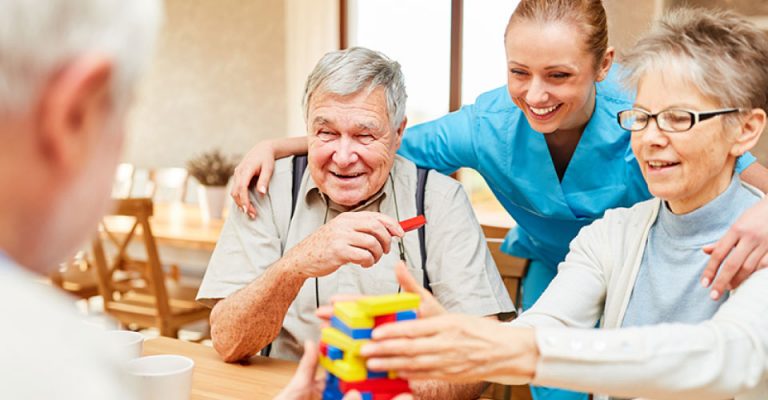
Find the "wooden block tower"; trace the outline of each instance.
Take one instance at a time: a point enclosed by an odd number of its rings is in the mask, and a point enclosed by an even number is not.
[[[387,323],[415,319],[420,300],[418,294],[408,293],[368,297],[348,302],[339,302],[334,305],[334,314],[331,320],[331,326],[322,330],[320,345],[320,364],[328,371],[323,400],[341,400],[345,393],[354,389],[361,393],[363,400],[388,400],[400,394],[410,392],[408,382],[395,376],[394,372],[375,372],[367,370],[364,358],[360,356],[360,349],[371,337],[371,333],[374,328]]]

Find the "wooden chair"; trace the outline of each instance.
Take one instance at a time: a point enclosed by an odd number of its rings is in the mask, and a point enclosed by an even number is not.
[[[486,225],[482,225],[482,227],[489,249],[507,290],[516,307],[520,310],[521,292],[521,286],[522,280],[526,273],[529,265],[529,260],[509,255],[501,251],[501,246],[509,229],[501,227]],[[513,386],[497,384],[491,384],[487,390],[483,393],[483,397],[495,399],[514,400],[531,400],[530,389],[528,385]]]
[[[78,254],[70,260],[62,265],[62,267],[52,272],[49,276],[51,283],[76,298],[85,300],[100,295],[98,281],[95,269],[91,263],[86,258],[84,252],[78,252]]]
[[[529,260],[509,255],[500,250],[508,229],[494,226],[482,225],[482,227],[489,249],[511,298],[518,309],[520,308],[521,294],[521,284],[530,262]]]
[[[184,168],[174,167],[172,168],[162,168],[149,171],[149,180],[146,187],[145,196],[151,198],[155,201],[162,202],[184,202],[186,196],[186,192],[189,176],[188,171]]]
[[[158,328],[162,336],[177,337],[179,328],[184,325],[201,320],[208,320],[209,309],[197,303],[194,298],[198,288],[184,285],[179,281],[167,277],[162,268],[155,240],[148,220],[153,213],[152,199],[142,198],[116,200],[113,214],[135,218],[135,222],[128,234],[123,237],[112,235],[108,241],[117,240],[119,244],[115,255],[108,258],[103,245],[103,237],[108,237],[109,233],[105,228],[93,242],[93,252],[98,278],[100,292],[104,300],[104,310],[123,324],[140,328],[153,327]],[[146,260],[137,260],[127,256],[128,246],[133,239],[140,240],[146,252]]]

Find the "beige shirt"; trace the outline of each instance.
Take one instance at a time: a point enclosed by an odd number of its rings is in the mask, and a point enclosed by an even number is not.
[[[291,219],[292,158],[277,161],[268,194],[264,196],[250,195],[259,217],[252,221],[232,207],[196,298],[211,307],[216,300],[227,297],[254,280],[282,256],[285,250],[294,246],[340,213],[319,191],[307,170],[303,176],[295,214]],[[483,235],[464,190],[457,181],[431,170],[425,190],[427,268],[432,290],[437,299],[450,311],[482,315],[511,312],[514,308],[488,250]],[[273,344],[271,356],[297,360],[302,354],[302,343],[308,339],[317,340],[319,336],[319,322],[315,316],[317,304],[327,304],[331,296],[339,293],[384,294],[398,292],[398,286],[393,269],[399,258],[398,247],[394,241],[390,253],[383,256],[375,266],[365,269],[349,263],[328,276],[307,280],[287,312],[281,331]],[[397,156],[388,180],[380,191],[365,203],[352,211],[377,211],[399,220],[415,217],[416,166],[411,162]],[[410,231],[404,237],[405,258],[412,275],[421,282],[423,276],[417,231]]]

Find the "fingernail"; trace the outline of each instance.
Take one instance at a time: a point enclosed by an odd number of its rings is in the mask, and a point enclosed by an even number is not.
[[[255,219],[255,214],[253,213],[248,213],[249,218],[251,219]]]
[[[701,282],[702,287],[706,287],[705,288],[709,286],[710,282],[708,278],[703,278],[701,281]]]
[[[266,188],[264,186],[260,186],[258,189],[259,193],[264,194],[266,193]]]
[[[712,290],[710,293],[710,298],[713,300],[717,300],[719,296],[719,292],[716,290]]]
[[[241,213],[247,214],[247,210],[245,206],[241,206],[240,209],[243,212]]]

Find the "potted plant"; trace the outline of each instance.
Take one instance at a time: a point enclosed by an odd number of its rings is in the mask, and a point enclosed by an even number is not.
[[[236,161],[223,155],[219,149],[215,149],[211,151],[203,153],[191,159],[187,163],[187,168],[190,175],[197,179],[200,184],[198,188],[198,198],[203,215],[203,219],[207,221],[213,218],[221,218],[226,198],[226,186],[236,167]]]

